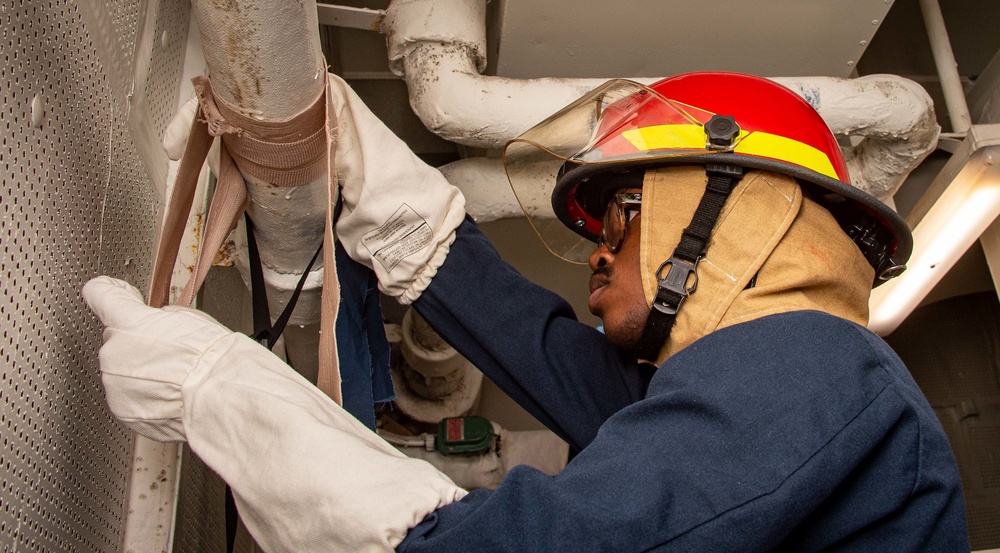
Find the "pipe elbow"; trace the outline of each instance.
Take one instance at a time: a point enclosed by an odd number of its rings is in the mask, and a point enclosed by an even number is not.
[[[872,75],[858,80],[860,86],[870,86],[875,92],[868,93],[882,96],[871,101],[885,102],[886,107],[870,112],[871,128],[866,132],[864,138],[847,156],[848,167],[859,176],[860,183],[873,195],[891,205],[891,198],[912,170],[916,168],[936,147],[940,131],[932,101],[926,91],[915,82],[899,77],[884,75]]]
[[[467,52],[478,74],[486,69],[486,37],[485,26],[486,0],[457,0],[448,2],[447,9],[434,9],[441,6],[437,0],[393,0],[387,9],[380,31],[386,36],[390,68],[397,76],[413,76],[413,72],[406,69],[405,62],[414,50],[425,44],[446,44],[459,46]]]
[[[429,130],[444,139],[466,146],[491,149],[501,147],[509,140],[603,82],[603,79],[517,79],[480,75],[486,68],[485,0],[458,0],[447,2],[447,10],[439,0],[393,0],[386,12],[381,31],[386,36],[391,70],[407,81],[411,107]]]
[[[555,78],[521,79],[480,75],[474,65],[474,54],[461,44],[426,43],[412,50],[403,60],[411,107],[428,129],[442,138],[466,146],[489,149],[500,148],[510,140],[606,81],[606,79],[569,79]]]
[[[497,100],[489,94],[487,83],[491,78],[482,76],[476,71],[474,54],[465,44],[436,44],[424,43],[413,47],[407,55],[401,60],[409,92],[410,105],[428,130],[449,141],[468,145],[473,136],[476,142],[490,140],[486,135],[489,125],[481,125],[481,132],[470,132],[469,122],[483,120],[484,115],[482,107],[487,103],[496,104]]]
[[[800,95],[817,110],[835,134],[858,138],[845,157],[855,186],[891,205],[893,195],[906,177],[936,146],[940,128],[937,123],[932,100],[925,90],[914,81],[893,75],[870,75],[853,79],[822,77],[796,78],[778,78],[772,79],[788,87]]]

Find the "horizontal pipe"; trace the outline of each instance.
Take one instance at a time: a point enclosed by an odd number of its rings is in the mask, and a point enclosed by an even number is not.
[[[382,31],[387,37],[391,69],[407,81],[411,106],[429,130],[450,141],[477,148],[497,148],[608,79],[518,79],[480,75],[485,66],[485,0],[394,0],[387,9]],[[906,176],[936,145],[938,131],[931,99],[919,85],[896,76],[880,75],[854,79],[838,79],[823,77],[773,79],[795,91],[812,104],[836,134],[858,137],[861,141],[846,155],[854,184],[887,202]],[[633,80],[647,84],[659,79],[646,77]]]
[[[318,22],[323,25],[378,31],[385,11],[328,4],[317,4]]]
[[[855,139],[856,143],[846,153],[845,157],[853,184],[892,206],[892,197],[910,172],[936,147],[940,128],[937,123],[932,99],[921,86],[912,81],[892,75],[870,75],[853,79],[822,77],[794,78],[773,78],[772,80],[789,88],[807,100],[819,113],[834,134]]]

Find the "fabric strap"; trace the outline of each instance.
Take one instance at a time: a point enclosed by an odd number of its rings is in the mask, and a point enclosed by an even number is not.
[[[708,164],[706,170],[708,177],[706,188],[690,223],[683,231],[679,242],[670,258],[662,263],[657,272],[658,285],[651,309],[637,347],[638,359],[645,361],[655,361],[661,348],[668,337],[682,302],[697,288],[697,265],[705,254],[712,231],[729,196],[742,177],[743,167],[718,164]]]
[[[324,268],[321,310],[318,387],[338,403],[342,404],[339,367],[334,329],[339,305],[339,287],[334,256],[333,212],[337,199],[335,156],[337,128],[328,78],[322,95],[306,110],[288,120],[260,121],[247,117],[215,95],[209,78],[201,75],[193,80],[200,108],[195,117],[174,185],[169,197],[153,269],[148,302],[152,307],[162,307],[169,302],[171,280],[181,241],[191,210],[199,176],[215,137],[221,137],[220,170],[192,275],[177,301],[179,305],[190,306],[215,257],[247,206],[248,198],[244,175],[264,181],[274,186],[294,186],[314,181],[326,174],[327,199],[323,247]]]

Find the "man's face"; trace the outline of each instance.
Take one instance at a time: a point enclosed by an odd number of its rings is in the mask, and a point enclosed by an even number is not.
[[[590,295],[588,305],[591,312],[603,320],[605,334],[612,343],[621,349],[634,350],[641,336],[649,310],[645,299],[641,277],[640,248],[640,217],[636,216],[627,225],[624,240],[618,252],[613,254],[606,245],[601,245],[590,256],[589,265],[593,273],[590,282]]]

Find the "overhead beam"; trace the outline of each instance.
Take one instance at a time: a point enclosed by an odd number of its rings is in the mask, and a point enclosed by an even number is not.
[[[320,25],[353,28],[374,31],[378,32],[385,14],[384,10],[374,10],[370,9],[317,3],[318,20]]]

